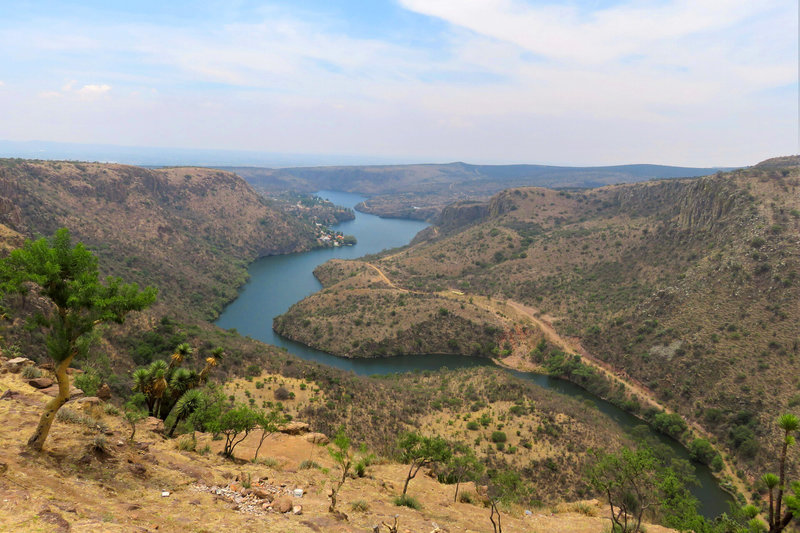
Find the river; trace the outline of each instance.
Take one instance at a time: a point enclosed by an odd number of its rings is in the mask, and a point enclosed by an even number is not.
[[[313,274],[315,267],[333,258],[352,259],[405,245],[421,230],[428,226],[424,222],[396,219],[385,219],[356,211],[356,219],[336,225],[336,231],[357,236],[356,246],[318,249],[303,253],[267,257],[255,261],[249,268],[250,280],[242,288],[237,299],[226,307],[216,322],[219,327],[226,329],[234,328],[240,333],[269,344],[283,347],[296,356],[362,375],[382,374],[420,370],[435,370],[441,368],[460,368],[494,364],[489,360],[452,355],[422,355],[367,359],[346,359],[313,349],[280,336],[272,330],[273,317],[285,313],[292,304],[323,288]],[[642,424],[636,417],[566,381],[537,374],[508,370],[515,376],[557,392],[593,402],[597,408],[623,427],[629,429]],[[692,492],[701,501],[701,513],[708,518],[729,510],[730,496],[719,487],[707,466],[695,464],[699,486],[692,488]],[[318,195],[342,206],[352,207],[365,199],[358,195],[333,191],[319,191]],[[656,432],[651,432],[663,443],[671,447],[680,458],[688,459],[688,452],[674,440]]]

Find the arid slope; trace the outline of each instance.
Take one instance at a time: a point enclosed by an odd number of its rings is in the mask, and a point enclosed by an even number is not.
[[[458,292],[513,302],[531,307],[564,337],[575,337],[594,356],[640,384],[663,402],[709,430],[741,461],[740,465],[752,478],[768,464],[771,455],[758,450],[775,440],[771,430],[776,413],[797,408],[800,402],[797,386],[800,308],[800,169],[795,158],[769,161],[752,168],[696,179],[668,180],[571,192],[526,188],[504,191],[485,204],[457,204],[444,210],[437,224],[405,251],[371,260],[371,264],[385,273],[395,288],[429,296]],[[393,310],[375,305],[384,289],[373,289],[373,304],[362,303],[361,309]],[[297,313],[296,320],[319,320],[316,316]],[[375,320],[375,312],[357,316],[363,321]],[[358,330],[353,328],[352,342],[359,341]]]

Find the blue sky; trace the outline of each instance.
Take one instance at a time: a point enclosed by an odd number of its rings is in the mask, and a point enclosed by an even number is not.
[[[249,150],[276,153],[342,154],[412,161],[520,162],[587,165],[644,162],[702,166],[751,164],[771,156],[798,152],[797,5],[783,0],[671,0],[540,2],[531,0],[175,1],[54,1],[0,2],[0,139],[97,143],[142,146]]]

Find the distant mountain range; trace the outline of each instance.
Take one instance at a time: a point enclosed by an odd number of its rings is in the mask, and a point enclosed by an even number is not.
[[[442,164],[306,167],[274,169],[251,167],[220,167],[238,173],[255,187],[269,193],[288,189],[311,192],[322,189],[330,189],[362,194],[370,198],[357,209],[382,216],[432,220],[444,206],[455,201],[485,199],[508,187],[535,186],[554,188],[592,188],[612,184],[646,181],[653,179],[694,177],[708,175],[731,169],[712,167],[699,168],[644,164],[584,167],[533,165],[474,165],[461,162]]]

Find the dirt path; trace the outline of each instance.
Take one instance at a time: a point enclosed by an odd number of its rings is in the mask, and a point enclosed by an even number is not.
[[[547,341],[557,346],[566,353],[580,355],[585,364],[600,372],[613,383],[617,385],[621,384],[630,395],[637,396],[647,406],[656,408],[670,414],[674,413],[675,411],[657,400],[651,391],[642,384],[624,373],[617,371],[609,364],[597,358],[590,353],[577,341],[560,335],[555,329],[550,322],[540,318],[538,310],[532,307],[507,299],[506,305],[528,319],[541,329]],[[724,466],[721,474],[728,477],[739,492],[746,495],[748,492],[748,488],[743,481],[739,479],[732,464],[725,458],[725,454],[720,453]],[[688,426],[696,435],[713,443],[713,436],[695,422],[687,421]],[[720,450],[726,452],[729,450]]]
[[[380,268],[373,264],[367,262],[366,265],[370,267],[375,271],[382,281],[388,285],[392,288],[401,292],[405,292],[406,293],[410,292],[409,290],[398,286],[388,278],[385,274]]]
[[[623,386],[629,395],[638,397],[644,406],[658,409],[672,415],[675,411],[658,401],[652,392],[642,384],[625,373],[618,371],[611,365],[597,358],[587,351],[577,340],[560,335],[546,317],[542,317],[537,309],[512,300],[498,301],[475,295],[469,296],[460,291],[449,291],[437,292],[439,296],[463,301],[467,300],[509,322],[509,308],[516,316],[532,323],[541,330],[546,340],[566,353],[579,355],[584,363],[602,374],[613,384]],[[724,466],[720,474],[728,477],[739,492],[748,495],[748,488],[743,481],[739,479],[732,464],[726,459],[724,453],[720,453]],[[524,371],[530,371],[532,365],[521,356],[517,354],[498,361],[505,366]],[[700,437],[713,442],[712,435],[695,422],[686,421],[693,432]],[[384,282],[394,289],[405,292],[412,292],[395,285],[380,268],[370,263],[366,263],[372,267]]]

